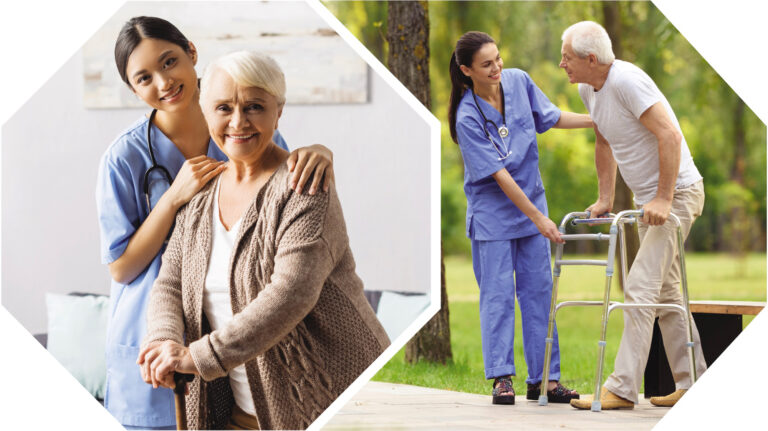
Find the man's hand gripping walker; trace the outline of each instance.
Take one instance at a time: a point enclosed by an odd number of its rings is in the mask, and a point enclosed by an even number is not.
[[[561,222],[559,230],[564,240],[586,240],[609,241],[607,260],[570,259],[563,260],[563,244],[557,244],[553,272],[553,285],[545,350],[542,382],[548,382],[556,312],[561,308],[568,306],[603,306],[601,336],[598,345],[598,360],[594,396],[591,407],[592,411],[601,412],[600,395],[605,352],[608,317],[613,309],[672,309],[682,313],[687,323],[687,345],[689,356],[689,364],[693,382],[697,380],[693,348],[692,325],[689,308],[689,301],[686,270],[684,256],[684,241],[680,222],[677,216],[670,213],[669,217],[677,228],[677,246],[681,273],[683,305],[638,303],[628,304],[610,301],[610,290],[614,269],[616,246],[619,245],[622,283],[626,287],[627,262],[625,229],[624,224],[634,224],[643,214],[643,210],[627,210],[614,214],[608,214],[607,217],[591,218],[589,212],[573,212],[566,215]],[[566,301],[556,304],[559,279],[563,265],[594,265],[606,267],[606,280],[603,301]],[[565,234],[568,223],[572,225],[583,224],[610,224],[609,233]],[[547,405],[546,385],[542,383],[539,405]]]

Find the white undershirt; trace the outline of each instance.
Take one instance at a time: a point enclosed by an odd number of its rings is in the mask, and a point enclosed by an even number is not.
[[[218,202],[219,198],[220,180],[217,179],[213,203],[212,220],[212,243],[204,289],[203,310],[209,321],[212,330],[216,330],[226,325],[233,317],[230,294],[228,266],[240,224],[240,219],[227,231],[221,221]],[[231,370],[228,375],[236,404],[245,412],[255,416],[255,408],[244,365],[240,365]]]

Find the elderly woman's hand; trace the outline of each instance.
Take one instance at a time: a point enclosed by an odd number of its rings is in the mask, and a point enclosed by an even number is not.
[[[142,378],[146,383],[152,384],[155,389],[159,386],[170,388],[174,388],[175,384],[173,378],[174,372],[198,375],[199,373],[192,359],[187,347],[173,341],[167,340],[151,342],[141,350],[137,359],[137,363],[141,368]]]
[[[327,192],[334,181],[333,160],[333,153],[327,148],[318,144],[312,146],[300,148],[292,152],[287,161],[289,169],[293,174],[291,181],[291,187],[300,194],[310,175],[314,172],[314,177],[308,193],[313,196],[317,191],[321,181],[324,177],[323,186],[323,190]]]

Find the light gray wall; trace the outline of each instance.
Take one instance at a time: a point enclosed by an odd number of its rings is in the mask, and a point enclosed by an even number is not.
[[[45,292],[67,293],[73,290],[108,294],[110,281],[106,266],[100,264],[99,241],[95,201],[95,185],[99,158],[109,143],[123,130],[148,110],[85,110],[82,105],[82,57],[79,51],[2,127],[2,303],[31,333],[46,332]],[[279,126],[291,149],[319,142],[334,151],[337,187],[344,211],[348,232],[360,275],[368,289],[421,292],[427,293],[429,282],[429,127],[379,76],[369,71],[370,103],[354,105],[286,106]]]

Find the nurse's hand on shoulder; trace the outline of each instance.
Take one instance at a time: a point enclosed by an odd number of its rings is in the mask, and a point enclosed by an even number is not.
[[[137,363],[141,368],[142,379],[148,384],[152,384],[154,388],[161,387],[174,388],[175,384],[173,378],[174,372],[197,375],[199,373],[193,361],[189,352],[189,348],[185,346],[170,340],[156,341],[150,343],[141,350],[137,359]]]
[[[547,217],[542,214],[538,214],[540,215],[533,221],[540,233],[547,238],[552,241],[558,243],[566,243],[562,238],[557,226],[554,222]]]
[[[314,195],[320,186],[321,179],[323,191],[327,192],[334,181],[333,160],[333,154],[327,147],[317,144],[297,149],[291,152],[287,161],[289,169],[293,174],[291,180],[291,186],[297,193],[301,193],[310,176],[314,173],[313,180],[309,188],[309,194]]]
[[[191,158],[185,161],[169,189],[166,193],[171,200],[171,204],[175,210],[191,200],[193,196],[207,184],[212,179],[222,172],[226,167],[226,163],[202,155]]]

